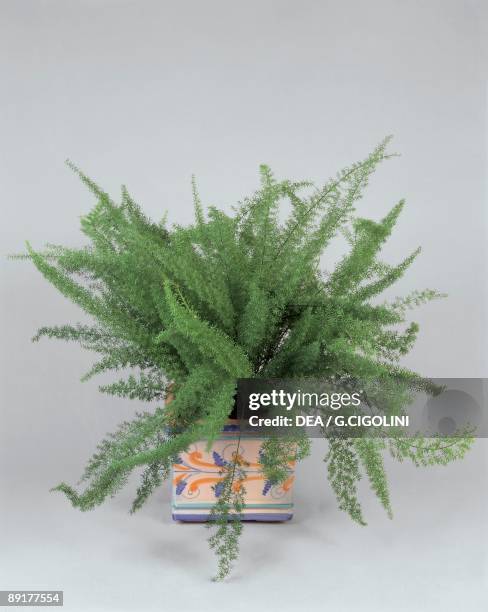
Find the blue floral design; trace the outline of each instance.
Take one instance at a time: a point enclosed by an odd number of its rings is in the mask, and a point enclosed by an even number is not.
[[[220,454],[215,451],[212,452],[214,453],[212,453],[215,465],[220,466],[218,467],[223,467],[227,465],[227,462],[222,458]]]
[[[222,493],[224,488],[224,484],[223,482],[219,482],[212,488],[214,488],[214,492],[216,497],[220,497]]]
[[[176,494],[179,495],[183,492],[187,484],[186,480],[183,480],[183,479],[179,481],[176,486]]]

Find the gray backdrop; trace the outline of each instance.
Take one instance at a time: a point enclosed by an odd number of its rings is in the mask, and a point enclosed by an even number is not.
[[[449,294],[449,299],[424,306],[414,315],[421,325],[420,341],[404,363],[434,377],[487,377],[486,324],[486,4],[481,0],[270,1],[222,2],[129,0],[25,1],[1,0],[0,5],[2,254],[19,251],[28,238],[36,248],[46,242],[80,245],[79,217],[94,204],[90,195],[63,164],[68,156],[115,196],[124,182],[154,219],[168,209],[170,222],[188,222],[192,214],[190,175],[196,173],[204,201],[226,208],[256,188],[258,164],[268,162],[279,177],[324,180],[344,165],[364,156],[385,134],[395,134],[393,148],[403,156],[381,166],[360,206],[364,214],[378,219],[402,196],[408,203],[386,255],[394,263],[420,244],[424,252],[393,293],[431,286]],[[295,521],[285,525],[251,525],[245,529],[241,559],[231,581],[219,586],[207,581],[214,568],[203,527],[170,523],[167,486],[134,518],[126,514],[131,489],[92,513],[81,514],[47,489],[61,480],[75,482],[100,436],[136,410],[135,404],[99,395],[96,381],[81,385],[79,378],[93,360],[76,347],[47,341],[32,346],[29,339],[40,325],[85,320],[81,314],[42,279],[32,265],[2,260],[1,339],[1,588],[64,589],[67,610],[206,610],[224,604],[234,609],[333,610],[482,610],[487,602],[486,509],[487,446],[480,440],[464,463],[422,471],[407,465],[388,465],[396,519],[388,521],[364,486],[365,511],[370,526],[360,530],[338,511],[325,479],[322,446],[316,443],[313,456],[298,469]],[[325,267],[339,255],[338,246],[324,261]]]

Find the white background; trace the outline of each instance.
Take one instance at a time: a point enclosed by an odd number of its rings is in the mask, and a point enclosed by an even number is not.
[[[486,298],[486,13],[484,1],[440,0],[181,2],[142,0],[0,1],[1,114],[0,119],[1,241],[3,254],[21,251],[27,238],[37,248],[46,243],[81,244],[77,219],[94,204],[90,195],[63,164],[67,156],[115,196],[124,182],[152,218],[159,218],[168,209],[170,222],[189,222],[192,213],[190,175],[196,173],[203,200],[226,209],[256,188],[258,164],[269,163],[279,178],[325,180],[342,166],[365,156],[386,134],[394,133],[393,148],[403,156],[382,165],[360,205],[362,214],[378,219],[403,196],[408,203],[385,257],[395,263],[421,244],[424,251],[394,293],[431,287],[450,294],[448,299],[424,306],[415,316],[421,325],[420,342],[404,362],[429,376],[487,377]],[[96,382],[80,385],[79,378],[93,360],[76,347],[46,341],[32,346],[29,339],[39,326],[84,320],[82,315],[51,288],[30,264],[2,260],[1,388],[2,563],[0,588],[64,588],[67,610],[208,610],[224,605],[232,609],[335,610],[482,610],[486,604],[486,453],[481,442],[465,461],[454,466],[423,471],[406,466],[389,466],[395,521],[389,522],[364,487],[365,510],[371,525],[362,531],[337,511],[326,480],[319,447],[299,471],[296,520],[289,525],[256,525],[246,528],[241,559],[232,579],[225,586],[208,583],[213,567],[202,527],[171,524],[166,490],[161,490],[137,517],[126,516],[131,490],[92,513],[80,514],[47,489],[61,480],[75,482],[100,436],[136,410],[135,404],[98,395]]]

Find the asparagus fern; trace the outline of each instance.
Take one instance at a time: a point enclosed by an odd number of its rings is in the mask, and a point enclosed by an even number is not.
[[[318,188],[308,182],[278,181],[267,166],[260,166],[261,188],[227,214],[211,206],[205,214],[193,181],[195,223],[186,227],[148,220],[124,186],[118,203],[73,165],[69,164],[96,198],[96,205],[80,222],[89,244],[79,250],[50,244],[41,253],[27,244],[27,256],[50,283],[92,317],[93,325],[67,325],[40,328],[33,340],[44,337],[74,341],[97,354],[99,358],[82,380],[103,372],[133,369],[133,374],[99,388],[103,393],[161,403],[170,383],[174,399],[168,406],[141,413],[103,440],[86,468],[82,492],[63,482],[57,486],[79,510],[91,509],[119,490],[135,468],[143,468],[141,483],[131,510],[137,510],[167,475],[178,454],[201,438],[211,442],[220,432],[233,407],[237,378],[355,377],[365,380],[393,376],[415,386],[423,382],[420,376],[401,367],[398,362],[414,343],[419,326],[405,323],[407,309],[439,296],[433,291],[417,292],[392,302],[378,303],[377,296],[398,281],[419,254],[418,248],[394,266],[380,260],[380,250],[392,232],[405,203],[400,200],[380,222],[358,216],[355,209],[374,170],[388,157],[386,138],[365,159],[346,168]],[[382,455],[387,445],[398,460],[409,458],[417,464],[443,463],[463,455],[470,443],[465,441],[395,440],[388,444],[374,440],[329,439],[328,477],[339,504],[356,522],[365,523],[356,493],[356,483],[364,472],[382,504],[391,513]],[[225,473],[224,490],[213,512],[215,533],[209,540],[220,556],[218,578],[224,578],[237,554],[243,489],[234,485],[241,466],[235,464]],[[300,459],[307,453],[308,443],[269,440],[263,448],[263,469],[271,483],[284,477],[289,459]],[[332,239],[341,231],[349,240],[349,251],[333,270],[320,271],[320,258]],[[286,200],[292,209],[287,219],[280,220],[281,205]]]

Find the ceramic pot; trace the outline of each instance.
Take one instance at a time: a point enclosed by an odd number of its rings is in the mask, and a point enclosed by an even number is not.
[[[205,441],[196,442],[185,452],[180,454],[178,462],[173,465],[172,484],[172,516],[175,521],[203,522],[208,520],[210,511],[219,495],[219,484],[222,480],[221,467],[224,461],[231,461],[237,451],[244,465],[245,477],[243,482],[245,491],[242,519],[250,521],[287,521],[293,517],[293,497],[294,465],[289,465],[289,476],[281,485],[274,485],[266,479],[261,470],[260,453],[263,439],[248,434],[240,433],[237,420],[229,420],[221,435],[213,444],[211,448],[207,450]]]

